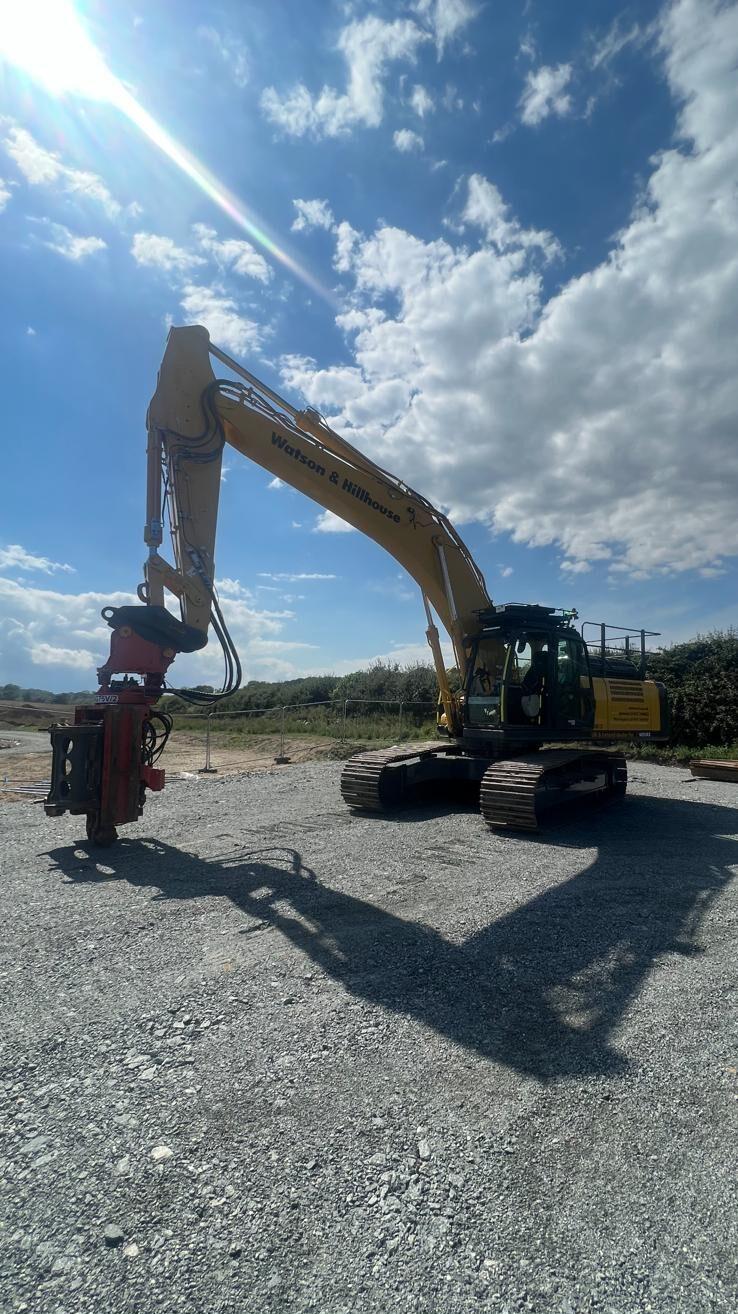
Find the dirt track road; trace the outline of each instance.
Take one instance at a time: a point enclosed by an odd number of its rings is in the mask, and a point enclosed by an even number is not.
[[[194,1310],[201,1314],[475,1314],[479,1310],[557,1314],[732,1314],[736,1307],[736,1065],[727,1003],[735,978],[737,794],[731,785],[693,780],[679,770],[636,764],[627,801],[557,827],[543,839],[492,836],[473,812],[418,810],[396,820],[351,816],[340,803],[337,764],[317,763],[253,776],[179,781],[109,853],[86,851],[78,818],[49,819],[23,802],[3,811],[0,834],[4,913],[2,1110],[4,1127],[0,1307],[43,1314]]]
[[[5,803],[16,803],[24,794],[12,790],[14,784],[25,790],[49,779],[51,768],[51,753],[47,734],[34,731],[10,730],[0,733],[0,783],[5,785],[0,792],[0,807]],[[212,744],[211,759],[219,775],[271,769],[282,746],[279,735],[254,735],[237,746],[224,746],[214,735]],[[205,764],[205,735],[175,731],[160,761],[171,781],[183,775],[196,775]],[[307,735],[285,737],[284,745],[285,753],[293,764],[345,757],[349,751],[338,740]],[[40,799],[45,791],[39,788],[36,792]]]

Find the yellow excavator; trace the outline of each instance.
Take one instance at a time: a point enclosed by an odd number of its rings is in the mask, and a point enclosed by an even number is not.
[[[212,343],[205,327],[172,328],[148,412],[147,557],[137,605],[104,608],[102,615],[112,630],[109,658],[98,672],[100,687],[93,704],[76,707],[74,725],[52,727],[52,773],[46,813],[86,815],[88,839],[103,846],[115,841],[117,826],[140,818],[147,789],[163,789],[165,772],[157,765],[171,728],[171,717],[156,705],[167,686],[166,673],[176,655],[204,648],[211,626],[225,653],[225,681],[219,694],[179,690],[193,704],[229,696],[240,685],[241,667],[216,593],[214,557],[222,457],[226,443],[379,543],[405,568],[420,587],[439,690],[438,740],[362,753],[347,760],[341,779],[342,795],[350,808],[379,813],[418,799],[430,788],[436,797],[460,782],[478,785],[482,818],[491,827],[534,831],[548,809],[584,795],[617,796],[625,792],[627,776],[624,756],[606,745],[625,738],[668,738],[665,688],[645,678],[647,630],[625,631],[599,624],[591,642],[575,627],[576,613],[530,604],[493,605],[480,571],[450,521],[425,498],[349,444],[312,409],[298,410]],[[433,613],[450,636],[461,688],[451,689]],[[172,563],[160,554],[167,511],[173,548]],[[215,377],[212,358],[224,365],[234,378]],[[164,605],[168,594],[179,600],[179,619]]]

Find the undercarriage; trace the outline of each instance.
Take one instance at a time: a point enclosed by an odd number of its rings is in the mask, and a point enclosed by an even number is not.
[[[623,753],[604,749],[548,748],[497,759],[460,750],[457,745],[424,743],[367,752],[350,759],[342,771],[341,790],[345,802],[353,809],[373,813],[389,812],[450,793],[459,785],[478,786],[481,816],[490,828],[535,831],[555,809],[576,804],[585,798],[612,799],[624,796],[627,785],[627,767]]]

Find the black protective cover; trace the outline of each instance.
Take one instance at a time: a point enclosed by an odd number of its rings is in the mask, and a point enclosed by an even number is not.
[[[194,652],[206,646],[208,640],[206,634],[191,626],[186,625],[175,617],[164,607],[153,605],[128,605],[115,608],[107,606],[101,614],[112,629],[117,630],[124,626],[129,626],[139,637],[163,647],[169,647],[184,653]]]

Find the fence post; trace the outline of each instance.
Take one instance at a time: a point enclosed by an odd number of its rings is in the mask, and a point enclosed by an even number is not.
[[[199,774],[212,774],[217,773],[217,768],[213,767],[211,763],[211,720],[214,714],[213,711],[207,715],[206,722],[205,765],[199,769]]]
[[[290,760],[289,756],[286,756],[284,750],[285,726],[285,716],[286,706],[282,706],[281,711],[280,740],[280,746],[279,753],[275,758],[275,763],[280,764],[288,763]]]
[[[346,741],[347,708],[349,700],[344,698],[343,705],[343,730],[342,735],[343,741]]]
[[[401,698],[399,701],[398,726],[397,734],[399,741],[402,731],[403,700]]]

